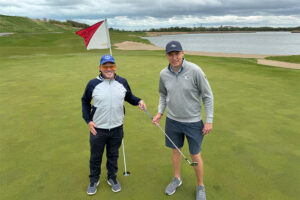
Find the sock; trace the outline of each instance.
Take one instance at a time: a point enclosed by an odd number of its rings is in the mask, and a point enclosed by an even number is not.
[[[204,190],[205,188],[203,184],[203,186],[199,185],[197,186],[197,190]]]

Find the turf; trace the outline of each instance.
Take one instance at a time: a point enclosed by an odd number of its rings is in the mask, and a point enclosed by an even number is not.
[[[300,55],[294,55],[290,56],[274,56],[268,57],[265,59],[274,60],[281,61],[285,62],[296,63],[300,64]]]
[[[75,29],[69,24],[65,22],[61,22],[57,21],[54,24],[54,20],[50,20],[50,21],[46,19],[41,20],[37,19],[31,19],[27,17],[10,16],[2,15],[0,13],[0,32],[18,32],[22,33],[37,32],[60,32],[71,31]]]
[[[196,182],[193,169],[182,161],[182,174],[183,184],[173,196],[168,197],[164,195],[164,189],[172,177],[171,152],[164,145],[164,137],[158,128],[152,125],[148,116],[137,108],[126,103],[126,115],[124,125],[127,167],[132,174],[128,177],[122,176],[123,170],[122,150],[120,154],[118,178],[122,185],[122,192],[114,194],[106,182],[106,172],[104,163],[102,167],[103,172],[97,194],[91,198],[86,195],[89,169],[89,136],[88,129],[81,116],[81,97],[87,82],[98,74],[98,65],[100,56],[110,51],[102,50],[85,51],[81,38],[69,33],[61,34],[40,34],[36,35],[18,34],[0,38],[0,164],[0,199],[40,199],[126,199],[130,200],[149,199],[194,199]],[[215,101],[214,131],[205,137],[202,154],[205,166],[205,181],[208,200],[242,200],[262,199],[285,200],[298,199],[300,179],[299,169],[300,161],[299,141],[300,119],[300,71],[259,65],[252,59],[201,57],[203,56],[186,56],[186,59],[199,64],[206,73],[214,93]],[[163,51],[120,51],[113,49],[118,68],[116,73],[127,78],[134,94],[144,99],[150,112],[153,116],[157,111],[159,71],[167,64]],[[187,144],[182,151],[188,156]],[[161,123],[164,127],[164,118]]]

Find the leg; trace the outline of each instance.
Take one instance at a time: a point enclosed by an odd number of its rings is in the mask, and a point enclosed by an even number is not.
[[[174,177],[170,184],[166,187],[165,192],[167,195],[171,195],[175,193],[176,190],[182,183],[180,176],[181,155],[179,151],[175,148],[174,144],[180,149],[182,148],[184,141],[184,135],[182,131],[181,133],[181,127],[179,126],[180,124],[176,121],[175,121],[168,118],[166,120],[166,126],[165,130],[168,137],[165,136],[165,138],[166,146],[172,148],[172,158],[174,173]],[[171,140],[173,141],[171,143],[170,139]]]
[[[177,150],[173,144],[173,143],[181,150],[184,143],[184,135],[181,131],[180,123],[171,119],[167,118],[166,121],[166,128],[165,126],[166,134],[167,134],[169,138],[165,137],[165,142],[166,146],[172,148],[172,159],[174,171],[174,177],[179,178],[180,178],[180,171],[181,159],[181,155],[179,151]],[[172,141],[172,142],[168,139],[170,138]]]
[[[203,180],[203,161],[201,157],[201,154],[199,153],[197,154],[191,155],[191,157],[193,161],[194,162],[198,162],[198,165],[196,166],[194,166],[194,170],[197,178],[197,181],[198,185],[202,186],[204,185]]]
[[[201,155],[200,153],[198,154],[191,155],[193,161],[198,162],[198,166],[194,166],[195,173],[197,178],[196,196],[196,200],[206,200],[206,194],[204,185],[203,180],[203,161],[201,157]]]
[[[204,136],[202,132],[204,126],[202,121],[199,122],[191,123],[190,122],[186,128],[186,136],[189,144],[189,148],[191,156],[193,162],[197,162],[199,164],[196,166],[194,166],[194,170],[196,175],[197,180],[196,195],[196,199],[199,200],[205,200],[206,198],[205,189],[203,181],[203,160],[202,160],[200,152],[202,148],[201,147]]]
[[[202,121],[198,121],[200,122],[188,123],[185,127],[185,131],[187,139],[189,144],[189,148],[191,156],[193,162],[197,162],[199,164],[196,166],[194,166],[195,173],[197,178],[197,184],[203,186],[203,160],[202,160],[200,152],[202,148],[202,142],[204,138],[204,136],[202,132],[204,126]]]
[[[107,173],[108,179],[112,178],[112,179],[116,178],[116,174],[118,170],[118,165],[119,149],[120,148],[123,136],[123,128],[122,126],[109,132],[110,136],[107,143],[106,149],[107,157],[107,161],[106,166],[108,171]]]
[[[179,151],[177,149],[173,149],[172,153],[172,157],[174,172],[174,177],[175,177],[179,179],[180,177],[180,173],[181,159],[181,155]],[[181,148],[180,149],[181,151]]]
[[[172,157],[174,172],[174,177],[171,183],[166,187],[165,192],[167,195],[171,195],[175,193],[177,188],[182,184],[182,182],[180,176],[180,169],[181,159],[181,155],[177,149],[173,149],[172,153]]]
[[[106,138],[105,134],[97,130],[98,134],[94,136],[94,135],[90,133],[90,176],[89,174],[90,181],[91,183],[95,183],[98,182],[100,174],[101,174],[101,167],[102,157],[104,149],[106,142]]]

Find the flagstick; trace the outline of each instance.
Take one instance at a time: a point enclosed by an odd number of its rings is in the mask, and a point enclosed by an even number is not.
[[[107,39],[109,43],[110,53],[111,56],[112,54],[111,46],[109,33],[107,22],[107,19],[105,19],[105,22],[107,34]]]
[[[110,46],[110,55],[112,55],[112,51]]]

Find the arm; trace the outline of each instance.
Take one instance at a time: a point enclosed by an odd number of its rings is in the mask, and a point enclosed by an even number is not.
[[[137,97],[132,94],[130,87],[127,81],[126,81],[124,85],[126,89],[125,101],[126,101],[133,105],[138,105],[141,110],[143,110],[143,108],[146,108],[146,105],[144,101]]]
[[[139,105],[139,103],[141,100],[141,99],[133,95],[131,91],[130,87],[127,81],[124,84],[124,85],[126,89],[125,101],[126,101],[132,105]]]
[[[91,121],[92,121],[90,117],[91,108],[92,92],[91,82],[89,82],[86,87],[85,90],[81,99],[82,105],[82,116],[84,120],[85,120],[87,124]]]
[[[153,119],[152,123],[154,124],[158,124],[160,120],[162,115],[163,115],[166,105],[167,91],[161,78],[160,76],[159,85],[159,92],[160,96],[159,100],[158,111],[157,115],[153,117]]]
[[[202,99],[204,105],[205,111],[205,118],[206,116],[203,132],[203,134],[207,134],[208,133],[212,130],[213,116],[213,94],[211,88],[207,79],[204,73],[203,73],[201,69],[198,75],[197,84],[197,85],[201,93]]]
[[[97,131],[95,129],[96,125],[92,120],[90,116],[91,108],[91,104],[92,94],[93,88],[91,87],[91,83],[90,81],[87,85],[83,95],[81,99],[82,103],[82,115],[84,119],[88,125],[89,128],[92,134],[95,135],[97,134]]]

